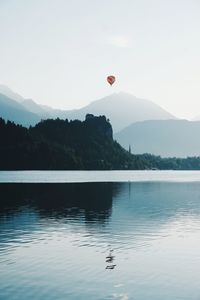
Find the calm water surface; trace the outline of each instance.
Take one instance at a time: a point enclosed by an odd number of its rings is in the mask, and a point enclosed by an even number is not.
[[[95,300],[119,299],[148,300],[200,300],[200,182],[140,182],[109,183],[74,183],[34,184],[0,184],[0,300],[23,300],[27,299],[44,300],[74,299]],[[111,249],[113,250],[115,268],[111,270],[106,269],[106,257]]]
[[[116,170],[118,171],[0,171],[0,183],[52,183],[63,183],[70,182],[68,183],[79,182],[129,182],[127,181],[136,182],[150,182],[154,181],[167,182],[171,181],[172,182],[200,182],[200,171],[135,171],[122,171]]]

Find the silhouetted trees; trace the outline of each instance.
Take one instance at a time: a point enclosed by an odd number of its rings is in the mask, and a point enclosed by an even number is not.
[[[87,114],[85,121],[75,120],[71,121],[58,119],[54,120],[50,119],[43,121],[28,129],[9,121],[6,122],[0,118],[0,170],[58,170],[110,170],[117,169],[121,170],[132,169],[153,169],[200,170],[200,157],[190,157],[185,159],[179,158],[163,158],[149,154],[138,155],[134,155],[122,148],[113,138],[112,127],[105,116],[96,117],[90,114]]]
[[[200,157],[196,156],[195,157],[179,158],[175,157],[163,158],[161,156],[157,156],[150,154],[144,154],[140,155],[136,155],[141,159],[142,159],[144,163],[149,169],[153,169],[170,170],[200,170]]]
[[[71,121],[58,119],[54,120],[50,119],[42,121],[35,126],[28,129],[10,122],[6,122],[0,118],[0,170],[23,169],[43,169],[47,170],[56,169],[62,170],[71,169],[97,169],[101,170],[108,169],[132,169],[145,168],[145,166],[139,158],[135,157],[122,148],[113,138],[112,128],[109,122],[104,116],[96,117],[92,115],[86,115],[86,119],[82,122],[78,120]]]

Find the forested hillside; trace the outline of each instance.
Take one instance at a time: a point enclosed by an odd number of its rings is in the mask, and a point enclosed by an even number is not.
[[[0,170],[128,170],[157,169],[170,170],[168,169],[183,170],[200,170],[200,157],[176,158],[163,158],[149,154],[134,155],[122,148],[117,142],[113,140],[113,133],[111,125],[105,116],[96,117],[88,113],[84,122],[77,120],[72,121],[56,119],[57,120],[50,119],[43,121],[28,129],[9,121],[0,120]]]
[[[15,124],[9,121],[7,122],[0,118],[0,170],[23,169],[35,169],[54,170],[95,169],[144,169],[146,167],[142,160],[132,155],[121,147],[117,142],[113,140],[112,129],[110,123],[106,120],[105,116],[95,117],[92,115],[87,115],[85,121],[76,120],[72,121],[58,119],[54,120],[50,119],[42,121],[35,126],[28,129],[24,127]]]

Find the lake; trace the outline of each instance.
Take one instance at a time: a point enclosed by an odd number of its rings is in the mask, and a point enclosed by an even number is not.
[[[165,181],[184,182],[192,182],[196,181],[200,182],[200,171],[170,171],[163,171],[0,171],[0,182],[9,183],[58,183],[97,182],[148,182],[152,181],[161,182]]]
[[[47,300],[74,299],[101,300],[118,299],[125,300],[129,299],[138,300],[200,300],[200,172],[175,172],[171,171],[159,172],[155,171],[149,172],[70,172],[38,172],[0,172],[0,300],[18,300],[37,299]],[[106,263],[106,258],[112,249],[112,261]],[[113,267],[108,270],[107,266]]]

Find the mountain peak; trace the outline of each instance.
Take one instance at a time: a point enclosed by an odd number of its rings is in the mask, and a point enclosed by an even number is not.
[[[129,93],[122,91],[117,93],[113,93],[103,98],[99,99],[80,109],[70,110],[65,111],[61,110],[52,109],[38,104],[31,99],[25,99],[19,95],[15,93],[10,89],[4,85],[0,85],[0,92],[8,97],[21,104],[21,109],[25,108],[24,109],[37,115],[38,117],[43,119],[51,117],[55,118],[59,117],[63,119],[77,119],[84,120],[86,114],[101,115],[105,115],[110,121],[113,127],[114,132],[117,132],[135,122],[149,120],[158,120],[175,119],[175,117],[171,114],[152,101],[139,98]]]
[[[158,105],[149,100],[142,99],[125,92],[121,91],[122,92],[111,94],[105,97],[92,102],[88,105],[80,109],[69,112],[66,116],[68,118],[73,119],[75,118],[83,120],[86,114],[104,115],[109,118],[115,132],[119,131],[122,129],[135,122],[147,120],[170,119],[175,119],[175,116],[174,116],[162,108]]]

